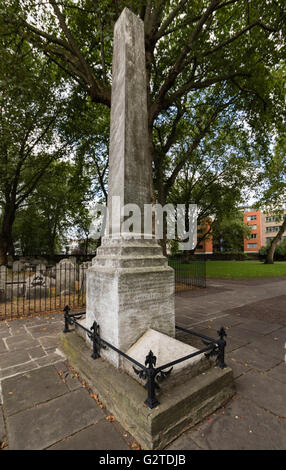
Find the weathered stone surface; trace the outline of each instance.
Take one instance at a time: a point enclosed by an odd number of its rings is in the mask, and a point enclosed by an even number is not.
[[[135,204],[144,215],[144,204],[151,204],[151,188],[152,172],[148,149],[148,125],[145,65],[144,23],[126,7],[115,24],[114,35],[113,74],[111,114],[109,171],[109,195],[108,199],[109,219],[109,227],[91,267],[87,273],[87,327],[90,328],[95,320],[99,324],[102,337],[107,341],[123,351],[128,350],[149,327],[175,337],[174,304],[174,274],[156,241],[152,238],[151,229],[144,234],[150,237],[144,240],[142,219],[140,229],[136,228],[135,233],[127,233],[122,224],[126,215],[121,210],[125,204]],[[121,366],[119,356],[111,350],[105,350],[102,355],[117,367]],[[114,197],[120,198],[119,206],[113,211],[112,205]],[[119,214],[118,220],[114,220],[115,214]]]
[[[286,418],[285,384],[280,381],[274,379],[270,379],[267,375],[262,374],[255,371],[250,371],[249,373],[242,376],[237,379],[237,388],[239,393],[244,397],[249,399],[258,405],[268,410],[281,417]]]
[[[21,334],[16,336],[12,336],[8,338],[6,338],[6,344],[7,344],[10,351],[20,350],[27,349],[31,349],[34,347],[38,346],[38,342],[28,334]]]
[[[8,431],[9,449],[14,450],[41,450],[50,446],[76,432],[96,422],[103,417],[103,413],[92,398],[90,398],[86,390],[82,389],[70,392],[67,399],[66,395],[56,398],[50,401],[8,417],[7,422]]]
[[[22,374],[22,375],[3,380],[2,384],[3,402],[7,415],[11,415],[40,403],[50,400],[68,392],[68,389],[53,366],[48,366]]]
[[[24,263],[21,261],[14,261],[13,264],[12,269],[16,274],[19,270],[19,272],[23,270],[24,268]]]
[[[218,411],[215,415],[211,415],[209,419],[185,433],[169,446],[166,450],[191,450],[196,448],[203,450],[279,450],[285,449],[286,431],[285,422],[277,417],[245,399],[240,397],[235,397],[226,407]]]
[[[26,281],[26,286],[25,295],[26,299],[31,299],[44,298],[42,299],[49,297],[50,279],[44,275],[41,271],[37,271],[33,276],[27,278]]]
[[[5,368],[11,367],[16,364],[21,364],[29,361],[31,359],[30,358],[27,351],[20,348],[19,350],[16,350],[4,353],[0,355],[0,370],[7,369]]]
[[[36,273],[45,273],[46,271],[46,265],[42,263],[38,264],[36,266]]]
[[[2,406],[0,406],[0,446],[2,442],[5,442],[6,438],[6,433],[4,421],[3,416]]]
[[[144,30],[144,23],[126,7],[115,24],[114,33],[114,48],[113,53],[112,76],[111,120],[110,129],[109,183],[109,201],[115,196],[120,196],[120,206],[131,203],[138,205],[142,210],[145,204],[151,204],[151,166],[149,161],[148,144],[148,124],[145,61]],[[121,232],[121,227],[116,227],[111,223],[113,232]],[[110,217],[112,217],[112,208],[109,203]],[[123,218],[122,214],[121,223]]]
[[[230,353],[229,356],[231,359],[235,359],[236,361],[247,365],[259,370],[267,370],[272,368],[282,362],[277,358],[262,353],[258,354],[247,346],[238,349]]]
[[[150,328],[160,331],[171,336],[175,336],[174,293],[174,277],[173,270],[165,266],[159,266],[124,268],[108,268],[94,265],[87,272],[87,311],[86,324],[89,329],[95,320],[100,326],[100,333],[104,339],[116,347],[125,352]],[[118,367],[121,363],[118,354],[109,349],[103,352],[103,356],[109,360]],[[136,265],[136,253],[133,260]]]
[[[166,364],[194,353],[198,352],[198,349],[154,330],[148,329],[146,333],[125,353],[143,365],[145,364],[145,359],[151,349],[156,358],[156,363],[155,367],[159,367]],[[211,362],[205,358],[205,354],[200,354],[194,357],[173,366],[171,373],[166,380],[162,383],[162,387],[166,390],[191,378],[198,374],[206,371],[210,366]],[[146,383],[139,376],[134,373],[133,365],[130,361],[123,359],[123,364],[122,368],[133,378],[143,385]],[[163,371],[165,372],[170,370],[170,367]]]
[[[63,360],[63,356],[57,352],[57,348],[56,350],[51,352],[45,356],[38,358],[35,361],[39,367],[41,367],[54,364]]]
[[[68,292],[75,292],[75,284],[77,272],[77,266],[69,260],[62,259],[56,266],[56,288],[58,292],[65,290]]]
[[[285,384],[286,384],[286,362],[284,361],[269,371],[267,375],[271,378],[271,377]]]
[[[199,422],[206,416],[213,412],[232,397],[234,393],[234,385],[232,372],[230,368],[220,369],[216,367],[209,368],[206,372],[178,385],[170,391],[164,391],[163,387],[158,395],[160,405],[152,410],[145,406],[146,390],[128,375],[120,370],[101,360],[93,360],[90,356],[90,351],[83,340],[74,332],[61,335],[62,348],[69,361],[76,370],[80,370],[81,374],[98,394],[100,399],[107,408],[118,420],[135,438],[143,448],[148,449],[164,448],[167,444],[184,431]]]
[[[33,360],[29,360],[31,361],[27,362],[9,367],[2,370],[0,370],[0,380],[5,379],[26,372],[33,370],[38,368],[38,366]]]
[[[5,265],[1,265],[0,268],[0,281],[6,281],[6,280],[8,277],[8,269]]]
[[[109,422],[102,418],[99,422],[77,433],[69,438],[62,441],[49,448],[48,450],[124,450],[130,450],[130,448],[116,430],[113,423]]]
[[[80,265],[79,266],[79,290],[82,292],[86,292],[86,277],[87,269],[91,267],[92,266],[92,262],[90,261],[86,261],[88,262],[85,262]]]

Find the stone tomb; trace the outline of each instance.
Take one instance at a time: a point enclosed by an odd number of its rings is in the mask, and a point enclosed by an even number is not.
[[[87,297],[86,320],[81,323],[89,329],[95,320],[99,325],[101,337],[115,347],[135,358],[144,366],[146,355],[153,348],[157,356],[156,367],[196,351],[195,349],[175,339],[174,274],[152,234],[126,233],[123,228],[124,215],[123,206],[127,204],[136,204],[143,212],[144,204],[151,203],[151,167],[148,154],[147,104],[145,68],[144,23],[125,7],[115,25],[114,40],[109,169],[109,194],[108,205],[110,218],[107,232],[87,274]],[[81,338],[82,330],[78,329],[62,336],[62,348],[72,364],[91,385],[107,408],[137,440],[144,449],[162,448],[183,431],[214,411],[234,394],[233,371],[228,367],[220,369],[202,355],[183,362],[173,370],[163,383],[158,394],[160,405],[151,409],[144,404],[148,394],[129,363],[110,348],[100,350],[102,360],[91,359],[90,340]],[[116,210],[121,214],[114,224],[112,197],[121,198]]]

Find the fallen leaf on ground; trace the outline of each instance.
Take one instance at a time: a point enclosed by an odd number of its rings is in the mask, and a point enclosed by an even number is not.
[[[141,449],[139,445],[135,443],[132,443],[132,446],[130,446],[136,450],[140,450]]]
[[[106,417],[106,420],[110,422],[114,421],[115,419],[115,417],[111,415],[110,415]]]

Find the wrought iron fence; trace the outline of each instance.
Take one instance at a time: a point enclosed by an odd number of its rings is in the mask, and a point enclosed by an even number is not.
[[[226,367],[225,360],[225,351],[226,343],[225,338],[227,335],[223,326],[217,331],[218,335],[217,339],[198,333],[193,330],[189,330],[176,325],[176,329],[181,330],[189,334],[200,337],[205,347],[190,354],[156,368],[156,363],[157,359],[151,350],[146,357],[144,365],[117,348],[105,340],[100,335],[100,326],[95,321],[89,330],[77,321],[86,313],[84,312],[70,312],[70,308],[67,304],[64,309],[64,333],[70,333],[70,325],[76,325],[85,331],[93,344],[92,358],[96,359],[100,357],[100,350],[108,348],[113,350],[133,364],[133,370],[141,379],[146,380],[146,386],[148,393],[147,397],[144,403],[151,409],[159,405],[160,403],[157,398],[156,394],[156,390],[160,389],[159,383],[170,375],[175,365],[202,354],[209,359],[214,355],[216,365],[222,369]]]
[[[187,261],[182,258],[176,258],[168,257],[168,264],[174,269],[175,273],[175,292],[179,292],[185,290],[196,288],[206,288],[206,264],[204,259],[194,259]]]
[[[17,318],[34,314],[56,311],[61,311],[64,305],[68,304],[73,308],[84,307],[86,303],[86,271],[91,264],[91,260],[80,264],[72,262],[68,259],[64,259],[55,265],[50,265],[40,264],[34,265],[17,261],[13,263],[13,267],[0,266],[0,321]],[[206,287],[205,268],[205,262],[202,260],[195,260],[188,263],[184,262],[179,259],[169,258],[168,263],[175,271],[175,291],[178,292],[182,290],[191,289],[198,287]]]
[[[86,271],[91,263],[74,264],[66,259],[56,265],[50,266],[42,264],[32,265],[17,263],[11,268],[4,266],[0,266],[0,320],[6,320],[18,318],[35,314],[56,311],[62,311],[63,307],[68,303],[74,308],[85,306],[86,298]]]

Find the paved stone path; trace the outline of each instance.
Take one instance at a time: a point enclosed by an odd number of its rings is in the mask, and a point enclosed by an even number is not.
[[[228,333],[226,361],[233,369],[236,380],[237,393],[229,403],[194,428],[184,433],[168,446],[168,450],[210,449],[286,449],[286,365],[285,361],[286,327],[286,278],[272,278],[240,281],[210,280],[206,289],[181,292],[176,297],[176,320],[177,324],[217,338],[217,329],[223,325]],[[63,328],[62,315],[54,314],[0,323],[0,446],[11,449],[71,449],[130,450],[138,448],[134,440],[106,410],[57,349],[58,337]],[[178,338],[198,347],[203,345],[198,339],[178,331]]]

